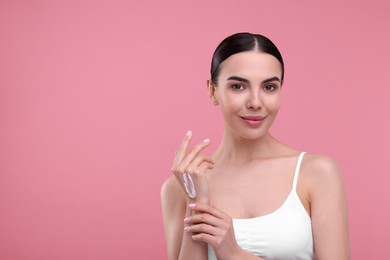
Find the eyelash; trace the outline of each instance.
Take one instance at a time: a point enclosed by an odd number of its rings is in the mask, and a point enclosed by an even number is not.
[[[264,88],[267,92],[272,92],[277,90],[277,86],[273,85],[265,85]],[[267,90],[268,87],[272,87],[274,89],[270,90]]]
[[[230,88],[235,91],[243,91],[245,88],[245,86],[241,84],[232,84]],[[278,87],[274,85],[270,84],[271,85],[266,85],[262,88],[267,92],[271,92],[276,91]],[[268,88],[271,87],[272,89],[273,90],[266,89]],[[236,88],[237,87],[239,88]]]
[[[232,84],[230,88],[235,91],[241,91],[245,89],[245,86],[241,84]],[[236,87],[243,88],[241,89],[237,89]]]

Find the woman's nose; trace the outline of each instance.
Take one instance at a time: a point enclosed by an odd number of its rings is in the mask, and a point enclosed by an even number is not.
[[[247,108],[252,109],[260,109],[263,105],[262,98],[260,94],[261,93],[254,93],[252,92],[248,98]]]

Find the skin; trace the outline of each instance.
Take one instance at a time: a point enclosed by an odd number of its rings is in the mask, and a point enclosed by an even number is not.
[[[261,216],[271,213],[281,206],[291,190],[293,175],[299,151],[279,142],[269,132],[280,108],[282,83],[280,63],[274,56],[256,51],[249,51],[232,55],[222,63],[217,85],[208,80],[207,89],[212,103],[220,108],[225,124],[222,142],[210,157],[203,155],[203,150],[210,144],[209,140],[201,141],[191,148],[192,132],[187,133],[178,149],[171,169],[173,174],[163,185],[161,193],[164,225],[169,259],[207,259],[207,243],[212,246],[218,259],[263,259],[240,248],[235,239],[232,218],[249,218]],[[297,189],[297,193],[312,221],[313,235],[316,259],[350,259],[349,252],[347,212],[343,185],[339,170],[335,162],[327,156],[307,153],[302,161]],[[181,175],[185,171],[192,176],[198,196],[193,200],[189,198],[184,191]],[[260,126],[250,126],[242,120],[241,116],[264,116]]]

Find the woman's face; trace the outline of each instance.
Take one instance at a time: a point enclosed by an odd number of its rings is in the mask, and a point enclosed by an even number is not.
[[[221,108],[226,126],[233,132],[244,138],[251,139],[256,139],[266,134],[274,121],[278,112],[281,99],[281,64],[276,58],[269,54],[253,51],[248,51],[235,54],[226,59],[221,65],[217,87],[209,82],[209,94],[214,99],[214,104],[218,104]]]

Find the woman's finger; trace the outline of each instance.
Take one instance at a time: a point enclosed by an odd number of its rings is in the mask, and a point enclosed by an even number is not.
[[[196,224],[203,223],[213,226],[219,226],[220,224],[221,219],[215,217],[215,216],[205,213],[200,213],[202,214],[197,214],[187,217],[184,219],[184,223],[191,226]]]
[[[203,233],[208,234],[214,236],[218,236],[222,234],[223,233],[221,229],[217,227],[203,223],[199,223],[201,224],[197,224],[189,226],[185,226],[184,231],[187,233]]]
[[[188,147],[192,137],[192,132],[189,130],[183,140],[178,149],[175,150],[175,157],[172,168],[172,171],[175,171],[174,170],[178,164],[182,161],[186,154],[187,150]]]
[[[207,213],[216,217],[220,219],[224,219],[230,216],[227,215],[223,212],[215,207],[208,204],[202,203],[192,203],[188,205],[189,208],[195,211],[202,213]]]
[[[215,167],[215,163],[210,163],[205,161],[201,163],[195,171],[198,174],[205,173],[206,169],[210,169],[210,170],[214,168]]]
[[[198,156],[194,158],[194,159],[186,168],[185,172],[190,173],[194,173],[196,174],[203,173],[205,169],[210,168],[211,170],[214,166],[215,162],[211,157],[209,157],[202,155],[198,155]]]
[[[212,245],[216,243],[217,241],[216,237],[209,234],[201,233],[199,234],[194,234],[192,237],[192,238],[194,241],[203,242]]]
[[[179,163],[173,172],[177,173],[178,174],[188,173],[192,175],[193,176],[202,175],[205,171],[207,169],[213,169],[215,165],[215,161],[212,158],[201,155],[198,155],[189,165],[184,162]]]
[[[179,172],[185,172],[185,171],[187,167],[194,159],[199,153],[200,152],[208,146],[210,142],[209,139],[205,139],[204,141],[197,144],[191,151],[187,153],[180,163],[177,168]]]

